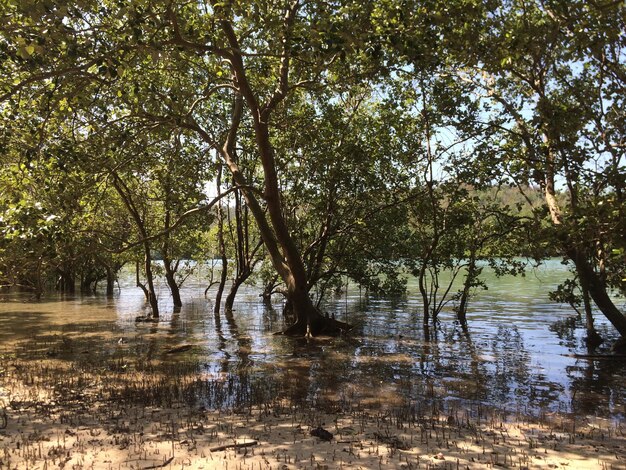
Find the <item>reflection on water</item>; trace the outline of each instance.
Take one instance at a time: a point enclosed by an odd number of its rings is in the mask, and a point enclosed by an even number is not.
[[[241,407],[282,400],[328,409],[371,410],[397,406],[428,407],[458,404],[467,408],[488,405],[533,415],[556,411],[625,419],[626,367],[623,360],[575,359],[572,353],[587,353],[583,343],[584,329],[571,311],[549,302],[547,294],[562,277],[566,268],[552,262],[524,279],[489,280],[490,289],[476,297],[468,314],[470,333],[464,333],[454,322],[450,312],[442,312],[441,323],[426,340],[421,325],[420,300],[410,295],[398,302],[365,298],[355,288],[323,307],[336,313],[338,318],[357,326],[351,338],[299,340],[272,335],[284,327],[280,312],[264,305],[253,288],[241,293],[233,315],[214,316],[210,300],[205,300],[201,283],[190,283],[183,291],[186,300],[181,312],[164,314],[159,323],[135,323],[134,318],[147,312],[142,292],[124,284],[115,298],[97,297],[30,302],[8,295],[0,305],[0,359],[33,364],[33,374],[43,376],[68,390],[97,388],[100,393],[116,400],[139,400],[143,403],[164,406],[179,403],[201,407]],[[164,284],[160,293],[164,312],[172,312]],[[191,350],[177,354],[166,353],[180,344],[191,344]],[[598,328],[604,336],[610,335],[610,328],[599,319]],[[82,385],[78,383],[82,373],[91,375]],[[66,381],[58,381],[58,374],[68,374]]]

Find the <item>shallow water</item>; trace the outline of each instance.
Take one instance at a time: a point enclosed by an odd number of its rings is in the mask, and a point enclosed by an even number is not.
[[[364,410],[403,407],[462,406],[467,409],[489,406],[537,416],[557,411],[624,421],[626,397],[626,366],[623,359],[605,360],[575,359],[572,353],[588,353],[583,343],[584,329],[570,308],[549,302],[548,293],[568,272],[558,261],[551,261],[521,278],[488,278],[489,290],[478,292],[468,311],[469,334],[462,333],[448,310],[441,313],[441,322],[426,342],[421,324],[420,300],[414,293],[395,301],[365,298],[357,288],[349,287],[347,293],[325,304],[323,309],[356,326],[353,336],[346,339],[298,340],[272,335],[284,327],[279,303],[270,309],[259,300],[258,291],[250,287],[240,292],[233,316],[214,318],[211,301],[203,297],[202,272],[183,289],[184,306],[180,312],[173,314],[165,283],[158,284],[162,315],[160,323],[135,323],[135,318],[148,312],[142,293],[126,278],[115,297],[52,298],[38,302],[29,301],[24,297],[4,294],[0,307],[0,357],[5,363],[15,359],[38,366],[42,374],[48,373],[42,364],[51,364],[72,374],[117,375],[126,377],[125,385],[109,390],[112,397],[162,401],[164,396],[194,406],[214,407],[239,406],[282,398],[316,407]],[[598,316],[598,329],[604,337],[615,337],[609,326]],[[168,355],[167,350],[185,343],[194,346],[187,352]],[[142,375],[132,382],[127,373],[132,370]],[[159,371],[160,379],[146,379],[146,374]],[[63,387],[78,388],[74,382]]]

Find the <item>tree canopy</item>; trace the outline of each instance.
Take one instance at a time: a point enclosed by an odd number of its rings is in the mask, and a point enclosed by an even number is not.
[[[481,261],[493,265],[501,274],[521,271],[520,257],[564,256],[573,263],[577,288],[626,337],[626,318],[609,296],[610,289],[626,291],[624,120],[626,9],[622,2],[494,0],[389,0],[367,3],[345,0],[150,2],[139,0],[24,1],[2,0],[0,8],[0,197],[0,282],[30,288],[40,296],[51,279],[61,290],[72,291],[77,278],[86,291],[105,278],[110,289],[116,272],[126,263],[136,263],[138,285],[143,286],[155,317],[159,311],[152,284],[154,258],[161,259],[176,306],[182,302],[176,292],[185,275],[177,274],[181,259],[211,256],[222,258],[224,286],[228,261],[234,259],[229,309],[239,286],[262,265],[268,292],[282,291],[296,319],[288,334],[338,333],[350,327],[320,313],[319,300],[347,277],[377,295],[401,294],[407,274],[418,277],[425,326],[452,300],[462,323],[472,291],[481,286]],[[458,293],[438,282],[444,268],[465,279]]]

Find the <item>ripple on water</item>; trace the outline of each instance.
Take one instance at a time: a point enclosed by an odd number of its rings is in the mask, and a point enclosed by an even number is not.
[[[272,310],[259,301],[258,292],[250,287],[240,293],[232,317],[215,317],[212,312],[213,302],[202,297],[203,287],[197,280],[183,289],[185,304],[180,312],[174,313],[164,287],[159,288],[163,314],[159,323],[136,323],[134,317],[148,313],[142,292],[127,285],[112,299],[101,296],[28,302],[16,295],[0,303],[0,354],[36,364],[46,361],[65,370],[107,370],[121,379],[132,371],[143,377],[145,386],[163,387],[168,380],[189,383],[189,396],[206,405],[236,403],[255,398],[288,396],[319,403],[346,406],[377,406],[433,400],[453,400],[468,404],[486,404],[538,414],[547,411],[563,411],[623,420],[626,397],[626,368],[624,361],[572,358],[573,353],[585,354],[583,325],[570,310],[549,302],[547,294],[562,278],[565,268],[556,262],[533,275],[516,279],[488,279],[489,291],[478,292],[468,311],[469,333],[464,333],[455,323],[450,306],[441,313],[440,323],[427,338],[421,325],[421,301],[414,293],[401,300],[367,299],[356,289],[348,289],[346,296],[324,303],[324,310],[335,313],[339,319],[358,325],[349,339],[317,339],[309,342],[271,335],[284,327],[279,304]],[[165,351],[187,343],[193,347],[184,353],[166,355]],[[597,327],[606,338],[614,333],[600,316]],[[140,377],[124,394],[141,387]]]

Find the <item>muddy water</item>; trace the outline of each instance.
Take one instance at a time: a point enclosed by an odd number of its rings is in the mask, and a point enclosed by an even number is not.
[[[257,289],[242,290],[232,316],[213,316],[213,302],[203,297],[202,271],[183,288],[184,308],[174,314],[164,282],[158,286],[163,315],[159,323],[136,323],[135,318],[148,312],[141,290],[132,287],[131,279],[123,280],[115,297],[51,298],[36,303],[19,296],[4,294],[0,306],[0,385],[10,366],[16,370],[10,374],[14,379],[24,370],[22,379],[54,390],[58,397],[77,392],[166,406],[175,403],[204,408],[238,407],[283,399],[306,406],[354,411],[398,407],[433,407],[460,406],[469,410],[491,405],[513,412],[540,416],[558,411],[623,421],[626,414],[626,366],[623,359],[576,359],[573,354],[586,354],[583,326],[570,309],[550,303],[547,293],[565,276],[566,268],[557,262],[551,262],[521,278],[488,279],[489,290],[478,293],[470,306],[468,335],[455,325],[450,311],[443,311],[439,327],[431,331],[428,342],[421,327],[420,301],[414,293],[395,301],[368,299],[351,286],[345,294],[325,304],[323,309],[356,326],[351,338],[296,340],[271,334],[284,328],[280,304],[269,307],[259,301]],[[0,387],[0,404],[11,400],[9,386]],[[611,337],[611,330],[599,317],[598,328],[603,336]],[[192,348],[178,353],[167,352],[185,343]]]

